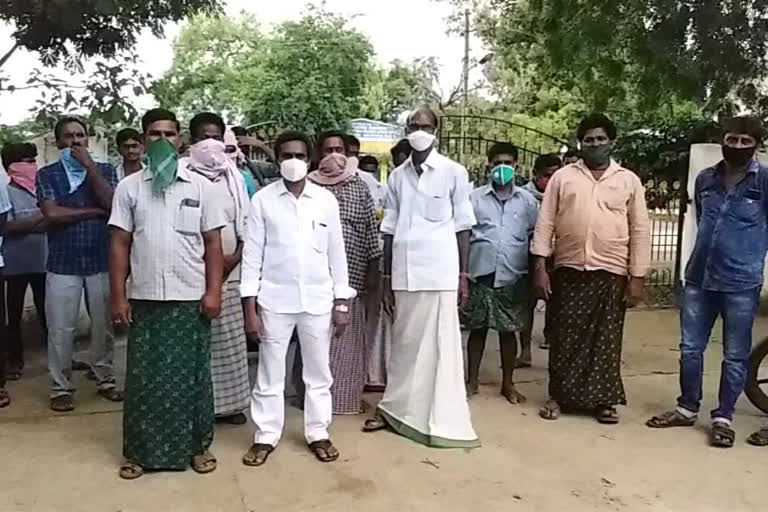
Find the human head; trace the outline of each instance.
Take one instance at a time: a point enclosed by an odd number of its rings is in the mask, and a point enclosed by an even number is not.
[[[562,158],[562,162],[563,166],[572,164],[578,161],[580,157],[577,150],[573,149],[568,149],[564,154]]]
[[[88,127],[87,123],[79,118],[68,116],[58,120],[54,128],[54,133],[57,146],[59,149],[70,148],[73,146],[79,146],[88,147]]]
[[[347,156],[352,157],[359,158],[360,152],[361,143],[359,139],[353,135],[345,135],[344,138],[347,148]]]
[[[374,156],[370,155],[365,155],[360,158],[359,163],[359,169],[365,172],[370,173],[377,177],[379,176],[379,161]]]
[[[124,128],[117,133],[116,138],[116,143],[119,154],[122,156],[124,161],[129,162],[134,162],[138,161],[142,158],[143,148],[142,138],[138,131],[132,128]]]
[[[551,177],[556,171],[562,167],[562,162],[557,154],[552,153],[538,156],[534,164],[534,182],[540,193],[545,191]]]
[[[207,139],[214,139],[223,142],[223,138],[226,127],[222,118],[217,114],[209,112],[204,112],[195,115],[191,120],[189,126],[189,130],[191,142],[194,143]]]
[[[736,167],[742,167],[748,164],[752,159],[764,137],[764,130],[761,122],[756,118],[748,116],[741,116],[728,119],[723,126],[722,148],[724,160],[729,164]]]
[[[412,149],[407,139],[401,139],[397,144],[390,149],[394,167],[398,167],[404,163],[410,156]]]
[[[518,157],[519,153],[517,147],[510,143],[503,142],[499,143],[495,143],[488,151],[488,159],[489,169],[500,165],[508,165],[513,167],[517,167]]]
[[[610,163],[615,141],[617,134],[617,130],[615,125],[605,114],[599,113],[593,113],[583,119],[578,128],[577,135],[581,145],[581,155],[587,167],[591,169],[605,169]]]
[[[146,112],[142,118],[142,129],[144,134],[145,146],[160,139],[166,139],[172,143],[176,148],[180,148],[182,144],[181,127],[179,122],[174,113],[168,110],[160,108],[155,108]]]
[[[232,133],[238,138],[240,137],[246,137],[250,135],[248,131],[245,127],[241,126],[236,126],[231,128]],[[252,149],[250,145],[245,143],[241,143],[238,139],[238,146],[241,152],[250,158]]]
[[[293,158],[297,158],[309,163],[309,158],[312,147],[309,137],[304,133],[296,131],[285,131],[280,134],[276,140],[274,150],[278,163]]]
[[[31,143],[10,143],[4,145],[0,153],[3,166],[7,171],[10,165],[21,162],[32,163],[36,162],[37,152],[37,148],[35,144]]]
[[[317,147],[319,154],[319,160],[330,154],[336,153],[341,154],[346,156],[350,156],[348,152],[349,148],[345,134],[339,131],[327,131],[320,134],[317,139]]]
[[[430,108],[425,106],[423,107],[419,107],[408,116],[406,132],[409,134],[418,131],[424,131],[431,134],[435,134],[439,123],[437,114]]]

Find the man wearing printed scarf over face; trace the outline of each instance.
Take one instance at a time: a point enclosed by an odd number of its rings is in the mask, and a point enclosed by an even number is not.
[[[221,117],[213,113],[203,113],[195,115],[190,123],[191,142],[188,165],[191,170],[205,177],[212,185],[215,205],[224,211],[226,224],[221,233],[224,258],[224,286],[221,315],[211,322],[211,362],[215,409],[217,421],[240,425],[246,423],[247,419],[243,412],[250,404],[250,388],[248,374],[246,335],[243,328],[244,320],[239,291],[240,277],[240,263],[242,255],[246,217],[249,207],[249,198],[244,180],[236,165],[237,151],[228,153],[227,148],[237,141],[232,137],[229,144],[225,144],[225,126]]]
[[[180,126],[174,114],[164,109],[152,109],[142,119],[147,159],[147,168],[124,178],[116,189],[111,217],[110,281],[112,293],[112,317],[115,324],[129,328],[123,432],[123,454],[125,459],[119,471],[123,479],[137,479],[147,470],[182,470],[190,466],[198,473],[208,473],[216,469],[216,460],[208,450],[213,440],[214,404],[211,380],[211,323],[221,312],[223,255],[221,229],[233,224],[225,219],[213,182],[179,162]],[[126,293],[126,280],[131,275],[130,303]]]

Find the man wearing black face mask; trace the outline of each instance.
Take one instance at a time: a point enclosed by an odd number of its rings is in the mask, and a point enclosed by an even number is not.
[[[704,170],[697,177],[694,196],[698,228],[697,239],[686,269],[681,308],[681,341],[680,372],[681,395],[674,410],[652,418],[647,423],[648,427],[659,428],[695,425],[702,395],[703,357],[715,319],[720,315],[723,320],[723,359],[718,408],[711,412],[712,423],[710,441],[713,446],[731,447],[735,441],[731,425],[735,404],[745,385],[752,338],[752,327],[762,283],[764,263],[768,244],[768,170],[753,157],[764,135],[762,124],[754,118],[738,117],[725,122],[723,131],[722,150],[724,159],[715,166]],[[768,445],[768,428],[750,437],[752,443]]]

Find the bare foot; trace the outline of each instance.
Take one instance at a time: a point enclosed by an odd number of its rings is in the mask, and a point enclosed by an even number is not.
[[[505,397],[509,403],[515,405],[527,402],[527,398],[522,394],[517,391],[514,385],[512,385],[503,387],[502,386],[501,395]]]
[[[467,382],[466,385],[466,393],[467,399],[469,399],[474,396],[478,394],[479,384],[476,382]]]

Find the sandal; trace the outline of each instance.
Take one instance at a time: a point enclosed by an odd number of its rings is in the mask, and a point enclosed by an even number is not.
[[[339,452],[333,445],[330,440],[321,440],[309,444],[309,448],[320,462],[327,463],[333,462],[339,458]]]
[[[730,448],[733,446],[735,438],[735,433],[727,424],[715,421],[712,425],[710,433],[710,442],[711,446],[722,448]]]
[[[19,368],[10,368],[6,373],[6,377],[8,381],[17,381],[21,379],[23,375],[23,370]]]
[[[274,450],[274,446],[268,444],[258,443],[254,443],[242,459],[243,464],[247,466],[256,467],[260,466],[267,462],[270,455]]]
[[[373,418],[366,419],[362,427],[362,431],[368,433],[379,431],[387,428],[387,424],[385,420],[380,416],[378,415]]]
[[[144,474],[143,468],[139,465],[130,461],[124,461],[120,468],[119,472],[119,476],[126,480],[133,480],[138,478]]]
[[[0,408],[3,408],[8,406],[11,404],[11,400],[9,392],[4,388],[0,388]]]
[[[120,402],[124,401],[124,393],[113,386],[109,388],[101,389],[98,390],[98,394],[104,398],[110,401],[115,402]]]
[[[199,474],[205,474],[213,472],[217,467],[217,460],[210,452],[206,450],[203,454],[199,455],[193,456],[191,463],[192,469]]]
[[[598,422],[602,424],[618,424],[620,420],[618,413],[614,406],[605,406],[596,408],[595,417]]]
[[[247,416],[243,413],[239,413],[235,414],[216,417],[215,419],[217,423],[223,424],[238,425],[242,425],[247,423]]]
[[[539,347],[542,350],[549,350],[550,348],[550,344],[546,340],[540,344]]]
[[[646,422],[646,426],[653,428],[691,427],[695,425],[698,416],[695,416],[690,418],[685,416],[675,409],[664,413],[658,416],[653,417]]]
[[[761,447],[768,446],[768,426],[752,434],[747,438],[747,442],[752,445]]]
[[[70,395],[61,395],[56,397],[55,397],[50,400],[50,410],[57,412],[69,412],[75,409],[72,396]]]
[[[553,421],[559,419],[561,414],[561,410],[558,404],[554,400],[550,400],[541,408],[539,412],[539,416],[544,419]]]

